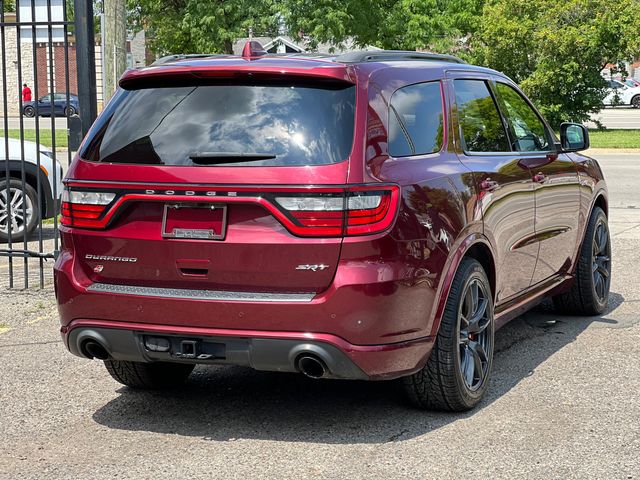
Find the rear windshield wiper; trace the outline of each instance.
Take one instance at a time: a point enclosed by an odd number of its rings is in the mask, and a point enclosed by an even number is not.
[[[232,163],[250,162],[254,161],[275,159],[276,155],[265,153],[248,153],[226,152],[195,152],[188,157],[197,165],[210,165]]]

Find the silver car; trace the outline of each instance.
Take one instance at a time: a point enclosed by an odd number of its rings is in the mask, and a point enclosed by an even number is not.
[[[34,142],[24,141],[24,157],[20,141],[16,139],[8,139],[8,156],[4,137],[0,141],[0,242],[7,242],[10,230],[12,241],[21,241],[35,229],[40,219],[53,218],[59,211],[60,199],[63,187],[62,182],[63,171],[60,163],[56,160],[54,165],[53,152],[49,149]],[[38,177],[40,182],[40,199],[37,192]],[[22,172],[24,168],[24,186],[22,180]],[[56,187],[54,189],[54,175]],[[38,157],[40,164],[38,168]]]

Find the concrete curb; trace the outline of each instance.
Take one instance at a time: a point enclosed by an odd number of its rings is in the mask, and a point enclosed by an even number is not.
[[[619,154],[630,155],[634,154],[636,155],[640,155],[640,148],[591,148],[582,153],[590,156],[600,154],[612,154],[610,155]]]

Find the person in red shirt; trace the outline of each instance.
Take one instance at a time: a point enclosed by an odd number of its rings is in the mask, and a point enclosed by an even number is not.
[[[23,102],[27,102],[31,101],[32,97],[32,92],[31,90],[26,83],[24,84],[23,85],[22,96]]]

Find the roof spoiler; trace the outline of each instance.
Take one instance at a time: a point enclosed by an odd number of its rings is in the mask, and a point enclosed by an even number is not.
[[[206,58],[219,57],[227,57],[230,55],[222,54],[173,54],[164,56],[155,60],[150,66],[156,66],[176,61],[188,59]]]
[[[157,66],[176,61],[182,60],[203,58],[222,57],[227,57],[232,56],[227,54],[172,54],[161,57],[155,60],[150,66]],[[256,41],[247,41],[243,49],[241,56],[246,59],[250,59],[259,57],[269,54],[263,47],[261,43]]]

